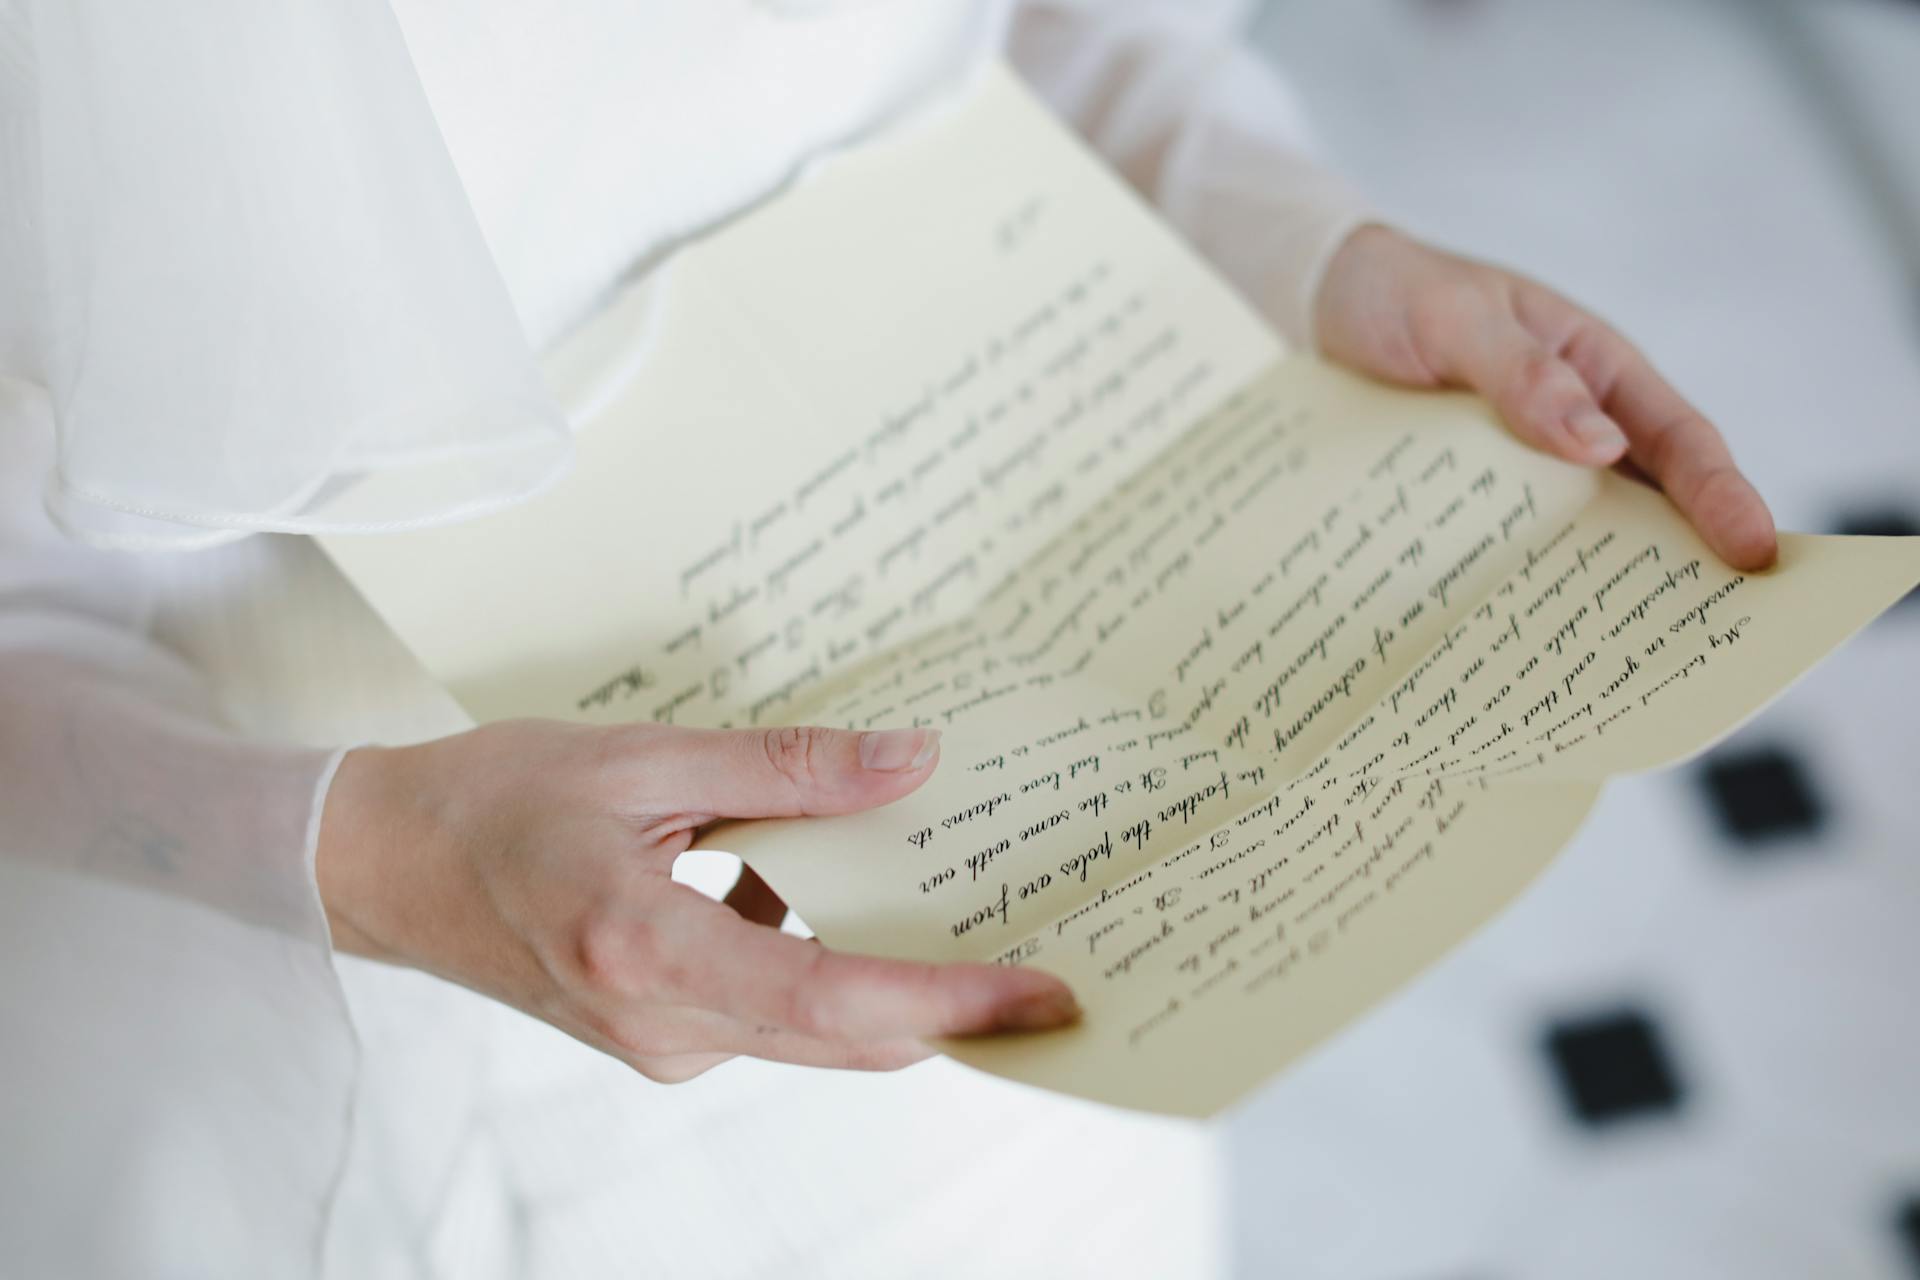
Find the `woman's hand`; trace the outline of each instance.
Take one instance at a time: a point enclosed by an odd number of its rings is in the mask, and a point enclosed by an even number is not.
[[[806,728],[753,731],[688,730],[650,724],[598,729],[541,721],[499,723],[410,748],[358,748],[345,756],[326,800],[317,855],[319,885],[339,947],[430,971],[516,1006],[662,1081],[686,1080],[737,1054],[823,1066],[890,1070],[928,1056],[920,1037],[1054,1026],[1078,1016],[1065,985],[1041,971],[985,965],[930,965],[847,955],[778,931],[785,905],[749,870],[724,905],[670,879],[671,865],[703,826],[718,819],[848,813],[896,801],[926,781],[938,759],[937,733],[912,729],[867,734]]]
[[[1720,434],[1658,375],[1640,352],[1600,320],[1534,281],[1430,248],[1382,226],[1358,230],[1334,255],[1315,304],[1319,344],[1325,355],[1382,380],[1418,387],[1452,386],[1472,389],[1490,400],[1521,439],[1570,461],[1606,467],[1627,458],[1660,486],[1718,554],[1738,570],[1764,569],[1776,556],[1775,529],[1767,506],[1736,467]]]

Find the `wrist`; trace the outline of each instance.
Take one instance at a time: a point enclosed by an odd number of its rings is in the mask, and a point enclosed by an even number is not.
[[[1343,326],[1358,300],[1378,293],[1383,282],[1377,267],[1407,243],[1407,238],[1389,226],[1376,222],[1366,222],[1355,227],[1329,254],[1312,300],[1315,332],[1323,337]]]
[[[315,879],[336,950],[380,960],[399,961],[406,959],[388,908],[408,870],[405,862],[423,847],[407,833],[417,825],[410,816],[418,786],[406,780],[412,772],[411,748],[364,746],[346,751],[335,772],[324,799],[315,848]]]

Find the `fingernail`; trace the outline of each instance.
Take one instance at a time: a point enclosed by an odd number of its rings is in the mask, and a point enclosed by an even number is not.
[[[1572,416],[1568,426],[1577,439],[1595,456],[1604,456],[1610,459],[1616,458],[1627,449],[1628,441],[1621,429],[1606,414],[1591,410]]]
[[[1081,1009],[1073,995],[1064,989],[1053,989],[1022,998],[1000,1009],[996,1019],[996,1029],[1011,1031],[1043,1030],[1071,1023],[1081,1017]]]
[[[930,762],[938,748],[939,734],[935,729],[897,729],[864,733],[860,738],[859,757],[862,767],[871,771],[896,772],[915,770]]]

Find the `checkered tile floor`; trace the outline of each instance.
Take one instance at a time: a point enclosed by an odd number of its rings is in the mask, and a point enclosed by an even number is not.
[[[1521,902],[1411,990],[1262,1094],[1227,1129],[1235,1273],[1295,1277],[1920,1277],[1920,610],[1910,598],[1719,749],[1689,767],[1616,782],[1564,857]],[[1908,534],[1920,527],[1920,298],[1885,219],[1829,143],[1753,3],[1274,0],[1257,33],[1305,97],[1330,153],[1401,224],[1467,251],[1515,264],[1589,302],[1635,336],[1728,433],[1788,528]],[[1920,73],[1920,5],[1858,0],[1810,8],[1812,36],[1839,68],[1919,217]]]

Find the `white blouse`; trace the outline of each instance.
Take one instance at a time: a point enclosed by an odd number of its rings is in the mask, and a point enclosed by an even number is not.
[[[181,539],[215,548],[150,556],[81,544],[48,518],[107,544],[124,537],[142,478],[245,471],[244,456],[201,452],[142,417],[143,386],[181,411],[255,413],[294,396],[304,340],[354,347],[344,313],[312,312],[262,340],[274,317],[209,313],[194,276],[139,269],[180,246],[141,239],[138,207],[96,221],[92,276],[50,264],[59,158],[45,155],[46,33],[88,34],[56,5],[0,0],[0,284],[0,416],[0,1118],[0,1242],[20,1275],[432,1275],[421,1243],[447,1227],[450,1186],[497,1080],[477,1055],[550,1056],[579,1072],[582,1050],[443,984],[333,957],[311,870],[319,809],[343,743],[418,740],[467,724],[306,538],[266,533],[290,508],[250,512],[208,487]],[[997,47],[1296,343],[1309,344],[1312,295],[1327,257],[1365,213],[1352,194],[1303,159],[1298,114],[1264,67],[1233,42],[1238,5],[1187,0],[863,0],[701,0],[532,6],[508,0],[393,0],[391,13],[432,118],[492,271],[458,289],[504,291],[513,322],[476,340],[527,365],[623,283],[653,268],[681,243],[778,191],[809,157],[856,138],[957,79]],[[932,1064],[864,1096],[962,1098],[1075,1130],[1074,1148],[1176,1185],[1205,1157],[1194,1139],[1074,1111]],[[737,1066],[669,1094],[635,1080],[628,1091],[652,1108],[734,1107],[738,1088],[793,1091],[780,1114],[808,1105],[808,1073]],[[91,320],[92,366],[56,342],[76,279],[145,317],[121,347],[110,316]],[[148,350],[157,344],[178,361],[253,362],[213,409]],[[193,193],[206,223],[185,249],[219,256],[221,222],[259,193],[214,187]],[[655,1264],[733,1210],[722,1205],[649,1223]],[[391,92],[356,80],[351,48],[315,95]],[[260,46],[249,6],[229,4],[235,51]],[[532,382],[487,391],[545,413]],[[275,246],[254,239],[230,250],[270,266]],[[308,232],[354,212],[301,211]],[[1119,1243],[1133,1261],[1154,1256],[1144,1237]],[[788,1227],[793,1256],[821,1247]],[[245,119],[244,75],[226,109]],[[812,1154],[760,1155],[804,1170]],[[650,1270],[628,1250],[622,1273]],[[775,1195],[771,1180],[734,1193]]]

